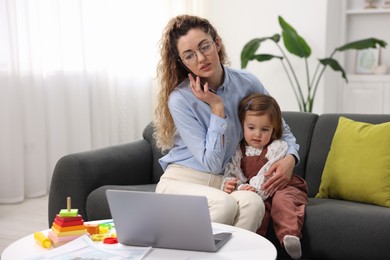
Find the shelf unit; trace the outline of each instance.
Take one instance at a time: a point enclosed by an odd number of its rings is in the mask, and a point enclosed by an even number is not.
[[[387,64],[387,73],[383,75],[375,74],[374,71],[366,74],[358,74],[356,69],[357,51],[348,51],[344,53],[343,59],[343,66],[346,71],[349,83],[342,82],[341,111],[348,113],[370,113],[377,114],[390,113],[390,45],[385,48],[381,48],[379,54],[379,60],[380,64]],[[390,44],[390,12],[390,8],[382,8],[384,1],[373,1],[377,8],[373,9],[365,9],[366,3],[364,0],[343,0],[342,11],[342,19],[341,42],[349,42],[372,37],[384,40]]]
[[[346,11],[346,15],[350,15],[367,14],[385,14],[390,13],[390,9],[386,9],[380,8],[381,9],[377,8],[379,9],[347,9]]]

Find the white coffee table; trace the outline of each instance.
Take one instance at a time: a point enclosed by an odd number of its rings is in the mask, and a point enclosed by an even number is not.
[[[243,229],[217,223],[213,223],[213,228],[232,232],[232,237],[218,252],[214,253],[199,252],[195,251],[178,250],[154,248],[148,253],[144,259],[148,260],[159,259],[178,259],[182,260],[186,259],[190,260],[197,259],[221,259],[225,260],[230,259],[261,259],[265,260],[270,259],[275,260],[277,256],[277,251],[273,244],[265,238],[255,233]],[[4,250],[1,256],[1,260],[25,259],[34,255],[45,253],[48,250],[41,247],[36,243],[32,234],[20,239],[14,242]],[[47,232],[47,230],[42,232]]]

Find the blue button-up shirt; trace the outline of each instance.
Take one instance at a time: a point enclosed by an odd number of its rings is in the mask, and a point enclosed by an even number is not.
[[[174,137],[174,147],[163,157],[159,161],[164,171],[169,164],[173,163],[197,170],[217,174],[221,174],[235,151],[239,143],[243,137],[243,132],[238,116],[238,105],[243,98],[255,92],[266,94],[268,93],[256,76],[244,70],[240,70],[224,67],[224,82],[218,89],[217,94],[224,100],[224,105],[225,119],[211,113],[211,108],[205,103],[195,97],[190,88],[188,79],[180,83],[176,89],[172,92],[169,98],[168,105],[177,130]],[[288,143],[288,154],[293,154],[299,160],[298,150],[299,146],[296,141],[289,128],[283,120],[283,134],[282,139]]]

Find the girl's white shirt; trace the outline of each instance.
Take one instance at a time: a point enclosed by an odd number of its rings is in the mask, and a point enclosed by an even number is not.
[[[241,149],[239,144],[233,156],[231,161],[227,165],[224,172],[224,180],[222,184],[221,189],[223,189],[227,181],[233,178],[238,178],[237,186],[237,190],[242,190],[245,185],[249,185],[255,188],[257,193],[261,196],[263,200],[267,199],[269,195],[265,194],[261,187],[266,180],[264,176],[273,163],[285,157],[287,153],[288,146],[286,142],[282,140],[274,140],[268,147],[265,157],[269,160],[247,184],[247,179],[242,171],[241,167],[241,162],[242,154]],[[261,155],[262,149],[255,148],[250,146],[245,146],[245,152],[246,156],[256,156]]]

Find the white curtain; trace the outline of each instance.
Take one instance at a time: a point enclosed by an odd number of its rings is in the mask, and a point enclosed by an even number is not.
[[[149,0],[0,0],[0,203],[17,203],[27,198],[47,194],[54,167],[59,158],[67,154],[128,142],[141,138],[143,129],[152,120],[153,100],[153,92],[152,85],[158,57],[157,44],[167,20],[173,15],[187,11],[195,6],[194,2]]]

